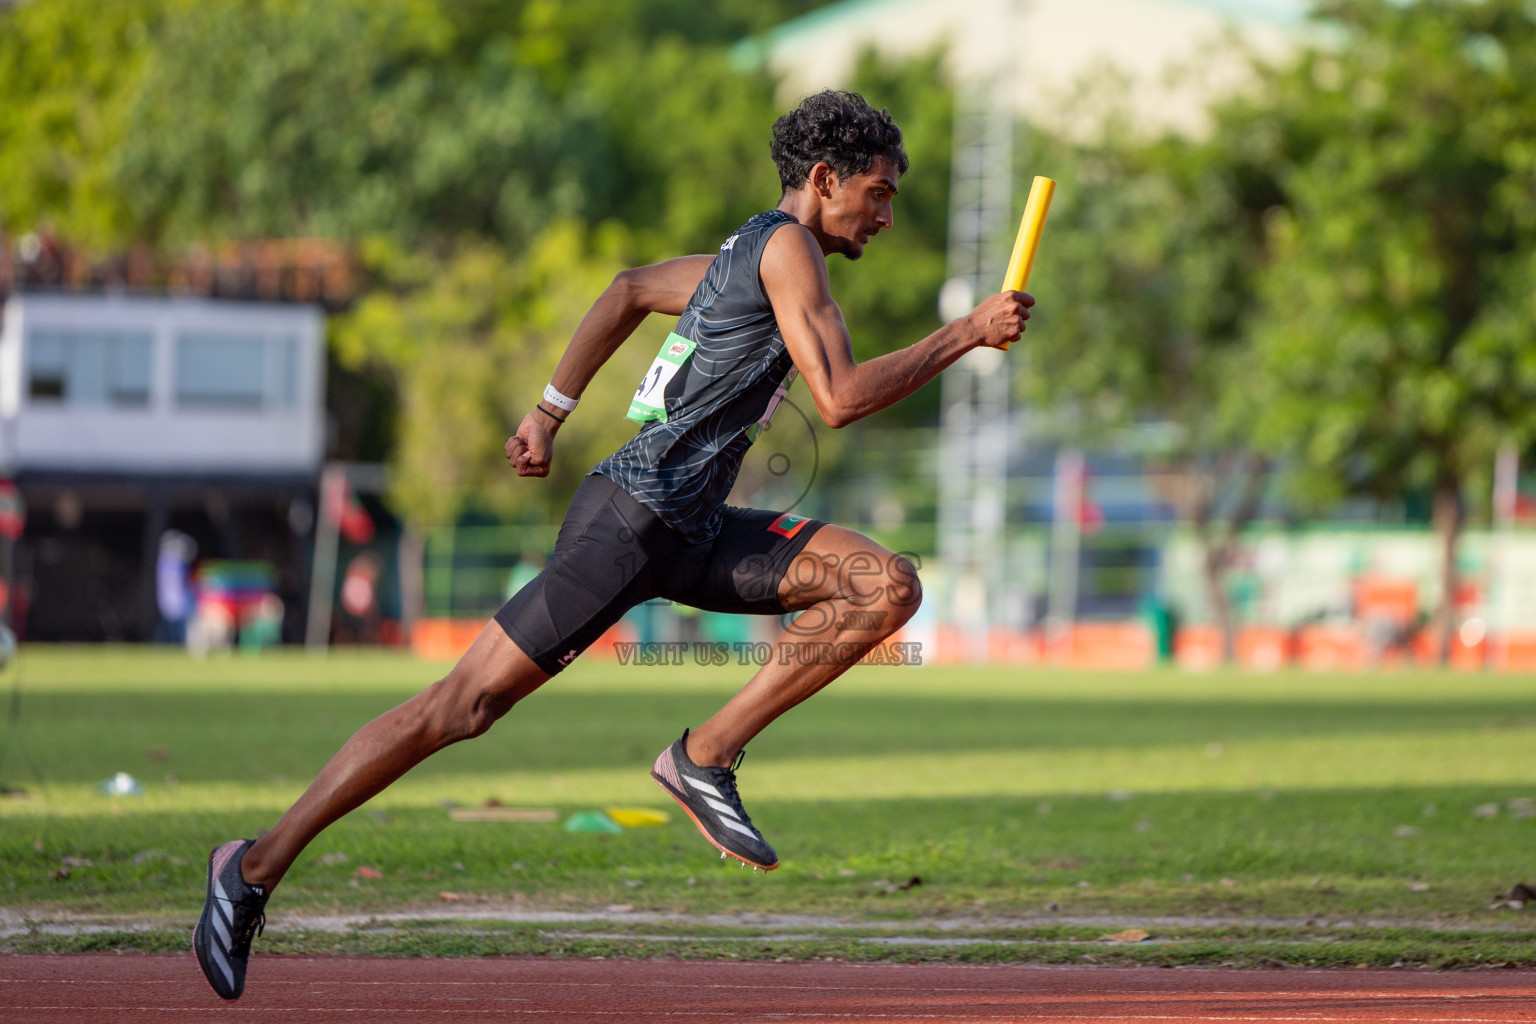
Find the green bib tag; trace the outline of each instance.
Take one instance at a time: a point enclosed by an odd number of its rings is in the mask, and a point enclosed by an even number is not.
[[[655,360],[646,373],[635,393],[626,416],[635,422],[667,422],[665,403],[666,388],[696,348],[696,342],[671,332],[664,342]]]

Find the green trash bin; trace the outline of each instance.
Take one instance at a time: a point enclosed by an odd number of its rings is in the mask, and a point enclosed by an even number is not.
[[[1148,597],[1143,603],[1143,614],[1153,634],[1157,659],[1160,664],[1170,663],[1173,658],[1174,633],[1176,627],[1174,611],[1165,602],[1155,597]]]

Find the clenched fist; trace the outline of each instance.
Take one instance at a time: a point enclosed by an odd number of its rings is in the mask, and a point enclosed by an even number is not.
[[[544,477],[548,475],[557,424],[542,412],[536,410],[528,413],[520,424],[517,433],[507,439],[504,446],[504,452],[509,465],[521,476]]]

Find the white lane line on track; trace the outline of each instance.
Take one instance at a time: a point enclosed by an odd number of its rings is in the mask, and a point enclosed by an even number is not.
[[[416,1016],[491,1015],[553,1015],[610,1016],[634,1019],[644,1017],[718,1017],[721,1010],[649,1010],[632,1008],[623,1010],[490,1008],[486,1009],[459,1008],[451,1009],[418,1008],[402,1009],[326,1007],[205,1007],[44,1005],[13,1007],[16,1011],[41,1012],[114,1012],[280,1014],[396,1014]],[[958,1015],[953,1011],[941,1013],[867,1012],[767,1011],[737,1018],[781,1021],[854,1019],[859,1020],[1043,1021],[1090,1020],[1143,1021],[1252,1021],[1357,1024],[1360,1017],[1255,1015],[1058,1014]],[[1527,1013],[1517,1017],[1369,1017],[1370,1021],[1397,1024],[1506,1024],[1529,1021]]]

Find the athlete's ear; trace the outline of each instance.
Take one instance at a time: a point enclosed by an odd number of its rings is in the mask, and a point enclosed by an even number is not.
[[[809,174],[809,181],[814,192],[823,198],[830,198],[831,193],[837,182],[836,172],[823,160],[814,165]]]

